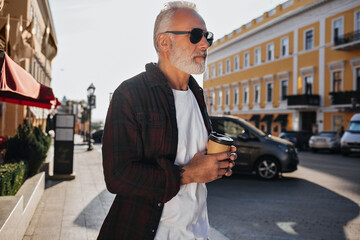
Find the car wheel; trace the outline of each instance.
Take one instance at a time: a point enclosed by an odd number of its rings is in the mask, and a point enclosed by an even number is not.
[[[256,168],[256,172],[259,177],[263,179],[269,179],[267,180],[273,179],[278,176],[280,170],[279,165],[275,159],[271,157],[262,157],[257,163]]]

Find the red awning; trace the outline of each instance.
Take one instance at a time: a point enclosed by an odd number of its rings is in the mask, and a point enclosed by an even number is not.
[[[1,71],[0,76],[0,101],[17,104],[42,108],[51,109],[52,107],[56,108],[60,103],[55,97],[53,93],[51,88],[39,83],[26,71],[20,66],[16,63],[4,52],[0,50],[0,67]]]

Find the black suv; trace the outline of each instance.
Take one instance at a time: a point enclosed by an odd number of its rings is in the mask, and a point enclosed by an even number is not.
[[[296,170],[299,162],[296,150],[292,142],[266,134],[246,121],[238,117],[226,115],[222,115],[220,116],[210,116],[213,128],[213,131],[223,134],[230,137],[234,140],[234,144],[237,148],[237,159],[233,168],[234,173],[246,172],[251,173],[255,173],[260,177],[264,179],[274,179],[281,173],[292,172]]]

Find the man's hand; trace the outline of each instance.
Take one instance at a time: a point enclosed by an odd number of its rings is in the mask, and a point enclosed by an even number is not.
[[[187,165],[183,166],[183,170],[181,174],[182,178],[181,180],[181,184],[185,184],[193,182],[200,183],[207,183],[215,180],[220,178],[224,176],[231,176],[232,173],[231,168],[235,165],[234,161],[235,161],[237,157],[236,153],[236,147],[231,145],[231,152],[226,152],[208,155],[206,155],[206,151],[196,153]]]

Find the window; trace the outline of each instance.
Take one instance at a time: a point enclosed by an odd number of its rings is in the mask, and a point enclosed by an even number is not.
[[[249,87],[244,87],[243,90],[244,95],[243,96],[243,102],[244,104],[248,104],[249,94]]]
[[[244,68],[246,68],[250,66],[250,56],[249,52],[246,52],[244,55]]]
[[[259,104],[260,102],[260,85],[258,84],[256,85],[254,85],[254,102],[255,104]]]
[[[267,59],[268,61],[272,61],[274,58],[274,44],[272,43],[270,44],[268,44],[267,47]]]
[[[333,81],[332,85],[333,89],[332,88],[333,92],[340,92],[342,91],[341,87],[342,83],[342,72],[340,71],[337,71],[333,72]]]
[[[308,75],[304,77],[305,94],[312,95],[313,85],[313,77],[312,75]]]
[[[227,59],[226,62],[226,73],[230,73],[231,71],[231,63],[230,59]]]
[[[239,56],[235,56],[234,61],[234,68],[235,70],[239,70],[239,62],[240,64],[239,60]]]
[[[238,105],[239,91],[238,87],[237,89],[236,87],[234,90],[234,105]]]
[[[221,61],[219,64],[218,62],[218,74],[220,77],[223,73],[223,65]]]
[[[305,50],[311,50],[313,47],[313,41],[314,39],[313,34],[313,30],[309,30],[305,32]]]
[[[288,93],[287,94],[288,90],[288,81],[286,80],[282,80],[281,83],[281,101],[287,100],[286,99],[286,97]]]
[[[215,65],[212,65],[211,68],[211,76],[212,78],[216,77],[216,69]]]
[[[256,48],[255,51],[255,65],[257,65],[261,64],[261,48]]]
[[[355,15],[355,31],[360,31],[360,11],[357,11]]]
[[[210,79],[209,78],[209,70],[210,69],[206,68],[205,77],[206,80]]]
[[[284,37],[281,41],[281,56],[283,57],[288,55],[289,53],[289,39],[287,36],[285,39]]]
[[[229,106],[230,100],[230,91],[228,88],[225,92],[225,105],[228,106]]]
[[[272,102],[272,95],[273,87],[273,83],[268,83],[266,84],[267,88],[267,101],[268,103]]]
[[[340,132],[344,122],[343,115],[333,115],[332,118],[332,129],[333,131],[337,131]]]
[[[336,42],[339,38],[340,37],[343,35],[343,20],[344,19],[340,18],[333,21],[333,40]]]
[[[219,90],[218,93],[218,101],[217,102],[219,107],[221,107],[222,103],[222,90]]]
[[[212,92],[211,95],[211,106],[214,106],[215,104],[215,92]]]

